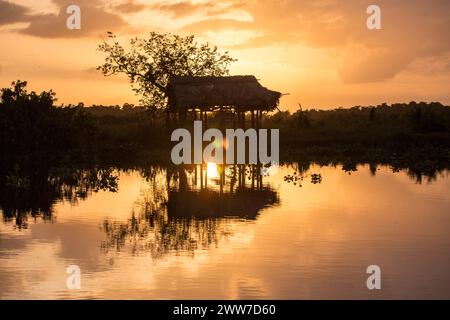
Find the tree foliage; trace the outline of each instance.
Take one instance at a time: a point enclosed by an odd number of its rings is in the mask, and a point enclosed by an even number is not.
[[[168,33],[151,32],[147,39],[137,38],[130,39],[130,45],[128,49],[121,45],[113,33],[108,32],[108,38],[99,45],[99,50],[106,53],[105,63],[96,68],[106,76],[121,74],[128,75],[133,91],[141,97],[141,103],[149,108],[162,109],[166,108],[168,92],[167,87],[170,78],[174,76],[222,76],[229,74],[229,65],[236,60],[229,56],[228,52],[220,52],[216,46],[211,46],[207,43],[199,44],[193,35],[184,37]]]
[[[29,94],[26,89],[27,82],[18,80],[12,82],[12,88],[2,88],[0,92],[1,92],[0,103],[3,107],[18,108],[22,107],[27,108],[33,108],[37,110],[47,110],[51,108],[56,100],[55,94],[52,90],[44,91],[39,94],[33,91]]]
[[[85,151],[90,145],[95,135],[95,127],[89,115],[80,107],[58,107],[53,104],[56,100],[55,93],[51,90],[38,93],[34,91],[28,92],[26,88],[28,82],[18,80],[13,82],[11,88],[4,88],[0,90],[0,149],[4,151],[3,157],[0,158],[0,165],[3,169],[10,165],[26,162],[47,161],[51,158],[55,158],[63,153],[68,154],[71,150],[75,153]]]

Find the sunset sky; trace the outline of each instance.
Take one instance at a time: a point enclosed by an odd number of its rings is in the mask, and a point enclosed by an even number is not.
[[[290,94],[282,98],[281,109],[294,111],[300,102],[304,108],[332,108],[341,106],[372,105],[384,102],[435,101],[450,104],[450,1],[446,0],[344,0],[199,0],[195,1],[125,0],[106,1],[100,0],[0,0],[0,87],[6,87],[15,79],[27,80],[31,90],[53,89],[57,94],[59,103],[77,103],[114,105],[137,101],[125,77],[104,77],[94,68],[103,62],[104,55],[96,49],[108,30],[115,32],[123,43],[133,36],[145,37],[146,33],[153,31],[196,35],[200,41],[207,41],[229,51],[238,61],[232,67],[231,74],[255,74],[265,87]],[[367,8],[371,4],[379,4],[382,14],[382,30],[367,30]],[[66,25],[68,4],[78,4],[81,8],[81,30],[67,30]]]

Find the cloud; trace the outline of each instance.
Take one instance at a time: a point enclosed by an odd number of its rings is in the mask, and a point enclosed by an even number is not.
[[[96,67],[89,67],[82,70],[82,71],[87,73],[90,74],[98,74],[101,72],[99,71],[98,71]]]
[[[417,59],[433,56],[441,56],[450,52],[450,44],[448,40],[450,1],[444,0],[420,1],[422,0],[397,1],[381,0],[377,1],[382,13],[382,30],[369,31],[366,26],[367,15],[366,10],[371,1],[351,0],[346,1],[330,0],[286,0],[280,1],[260,0],[242,2],[239,6],[253,17],[252,21],[243,22],[233,19],[222,19],[212,18],[206,15],[204,20],[183,26],[183,30],[188,32],[205,33],[210,31],[239,30],[255,31],[256,36],[234,48],[258,48],[266,46],[300,43],[307,46],[328,49],[333,52],[337,52],[336,56],[339,66],[339,74],[344,82],[365,82],[382,81],[393,77],[404,70]],[[224,0],[225,6],[231,8],[236,2]],[[184,13],[188,12],[189,4],[184,4]]]
[[[127,14],[128,13],[133,13],[137,12],[142,11],[148,7],[146,5],[141,3],[137,3],[133,0],[128,0],[130,1],[126,1],[117,5],[114,5],[113,8],[116,11]]]
[[[240,21],[232,19],[209,19],[189,24],[184,27],[183,30],[184,31],[192,33],[201,33],[205,31],[220,31],[229,29],[241,31],[246,30],[255,30],[252,23],[245,21]]]
[[[10,24],[20,22],[29,22],[28,26],[19,30],[19,33],[46,38],[83,37],[106,33],[106,31],[115,31],[128,25],[119,15],[109,12],[105,7],[105,3],[100,0],[78,0],[76,4],[80,6],[81,12],[81,30],[69,30],[66,26],[66,21],[69,16],[66,12],[66,8],[72,3],[66,0],[51,0],[59,9],[59,14],[48,13],[46,14],[31,14],[30,9],[24,6],[15,4],[0,0],[0,25]],[[130,1],[122,4],[126,7],[136,5]]]
[[[5,1],[0,0],[0,26],[20,22],[25,22],[30,20],[29,10],[27,7],[13,3]]]
[[[0,0],[0,26],[18,22],[29,22],[28,26],[18,31],[24,34],[48,38],[90,37],[109,31],[120,31],[126,33],[142,33],[142,24],[124,21],[122,15],[148,10],[153,14],[167,13],[161,20],[170,19],[171,30],[178,28],[182,32],[198,35],[219,34],[223,31],[244,31],[252,36],[246,37],[242,43],[227,45],[233,49],[249,49],[280,45],[294,47],[298,44],[312,48],[320,48],[331,53],[338,66],[338,73],[342,81],[350,83],[381,81],[394,77],[414,64],[415,73],[421,68],[426,68],[426,63],[416,63],[416,61],[434,57],[440,58],[450,53],[450,44],[448,40],[450,0],[415,0],[403,1],[377,0],[382,12],[382,30],[369,31],[366,26],[368,0],[285,0],[281,1],[265,0],[207,0],[199,1],[185,0],[157,1],[146,3],[135,0],[123,0],[112,2],[105,0],[76,0],[82,11],[81,30],[67,30],[66,25],[67,15],[65,9],[72,0],[51,0],[59,10],[58,14],[45,14],[33,13],[25,6]],[[448,73],[448,68],[433,68],[434,73]]]
[[[117,15],[109,13],[99,8],[88,6],[80,6],[81,10],[81,30],[69,30],[66,26],[66,22],[69,15],[66,12],[66,8],[62,7],[58,15],[48,14],[32,21],[29,26],[21,31],[21,33],[45,38],[78,37],[83,37],[102,34],[108,31],[114,31],[127,25],[121,17]]]
[[[175,2],[173,3],[161,2],[152,6],[154,9],[171,14],[173,17],[178,18],[184,17],[200,13],[202,13],[206,16],[214,17],[215,16],[219,16],[223,14],[228,13],[233,10],[238,9],[244,8],[247,1],[245,0],[227,0],[215,1],[213,0],[201,2],[194,2],[187,0]]]
[[[443,56],[438,56],[426,57],[417,59],[412,63],[408,66],[408,71],[412,72],[412,73],[421,75],[430,76],[440,75],[444,73],[450,74],[450,52]]]
[[[248,49],[261,48],[266,46],[270,44],[284,45],[288,45],[302,41],[300,37],[295,35],[287,34],[281,37],[275,34],[271,35],[267,35],[252,37],[248,40],[246,42],[231,46],[231,49]]]
[[[350,56],[354,58],[344,58],[338,72],[344,83],[363,83],[383,81],[392,78],[407,67],[412,62],[412,58],[401,52],[382,49],[380,50],[374,50],[370,52],[366,52],[359,57]]]
[[[188,1],[179,1],[181,2],[171,3],[172,4],[161,3],[154,6],[154,8],[171,14],[175,17],[181,17],[193,14],[206,7],[207,8],[211,6],[211,3],[203,3],[193,4],[192,2]]]

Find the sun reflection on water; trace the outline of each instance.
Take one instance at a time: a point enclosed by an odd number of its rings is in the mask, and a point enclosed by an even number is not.
[[[217,178],[219,177],[219,173],[217,164],[213,162],[208,162],[207,165],[207,174],[209,178]]]

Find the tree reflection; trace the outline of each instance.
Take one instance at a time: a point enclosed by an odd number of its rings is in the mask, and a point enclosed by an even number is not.
[[[172,251],[192,255],[198,250],[218,246],[220,242],[233,235],[237,224],[256,219],[261,210],[279,203],[278,193],[271,189],[269,185],[262,183],[261,178],[255,175],[256,170],[250,166],[218,168],[218,174],[212,179],[208,178],[206,164],[205,166],[163,169],[157,168],[152,168],[143,173],[148,182],[136,203],[132,216],[126,223],[107,220],[103,222],[103,229],[108,237],[101,247],[106,251],[111,250],[122,250],[128,246],[134,254],[145,253],[150,253],[153,258],[160,258]],[[252,178],[260,181],[252,183]]]
[[[135,254],[149,252],[153,257],[160,258],[172,251],[194,254],[196,250],[217,246],[235,233],[238,226],[256,220],[263,209],[279,204],[279,196],[261,174],[261,166],[205,166],[174,167],[170,166],[152,166],[138,169],[141,175],[146,179],[146,183],[134,205],[129,221],[105,220],[101,226],[107,237],[102,247],[104,251],[131,249]],[[62,167],[52,168],[37,165],[26,170],[17,166],[11,169],[0,168],[0,207],[4,222],[12,223],[18,228],[27,228],[30,220],[55,221],[54,206],[58,201],[66,201],[74,205],[100,190],[116,192],[118,187],[118,173],[120,169],[95,167],[85,168]],[[284,182],[300,186],[305,183],[318,184],[326,182],[327,177],[311,170],[313,164],[324,166],[337,166],[349,174],[358,170],[369,170],[372,176],[377,176],[380,166],[388,167],[394,172],[403,172],[417,183],[432,182],[449,169],[448,161],[422,161],[399,159],[391,159],[387,161],[377,161],[357,160],[353,158],[345,161],[329,160],[323,159],[319,162],[299,161],[285,165],[293,172],[284,177]]]
[[[107,190],[113,192],[117,191],[117,183],[118,177],[111,168],[105,169],[94,168],[90,169],[58,168],[47,169],[36,170],[25,172],[18,169],[0,176],[0,205],[3,215],[3,221],[8,222],[13,221],[18,228],[27,228],[29,216],[35,220],[39,218],[49,221],[53,221],[54,217],[54,204],[58,201],[68,201],[72,204],[76,204],[80,200],[86,199],[93,192],[97,192],[100,190]]]
[[[343,171],[350,175],[355,172],[368,165],[369,171],[372,176],[376,176],[380,166],[388,167],[393,173],[404,172],[412,180],[419,184],[425,181],[429,183],[437,180],[438,177],[450,169],[449,163],[446,159],[422,160],[413,159],[395,158],[379,161],[368,161],[364,159],[349,158],[344,160],[328,159],[322,159],[318,161],[300,160],[296,162],[292,162],[288,166],[292,168],[292,173],[284,176],[284,181],[301,187],[304,180],[310,176],[311,184],[318,184],[322,183],[322,176],[317,173],[310,173],[311,165],[314,164],[321,166],[341,167]]]

